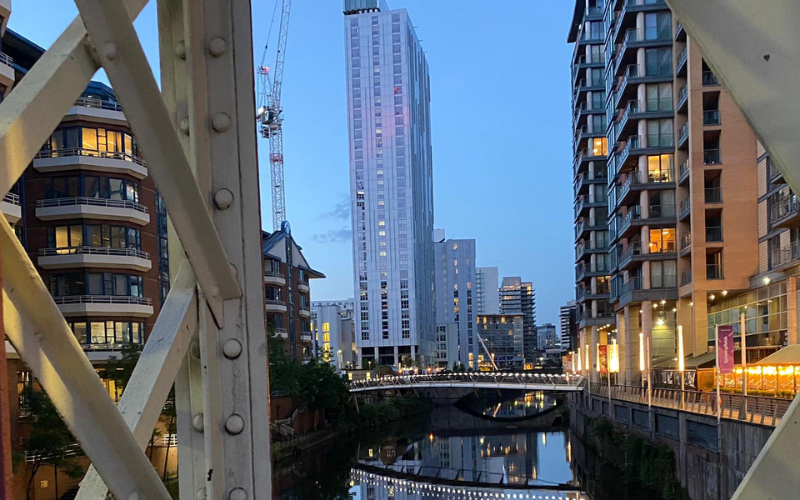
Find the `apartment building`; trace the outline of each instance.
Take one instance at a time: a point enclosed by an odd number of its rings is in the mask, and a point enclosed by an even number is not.
[[[563,351],[574,350],[577,346],[577,317],[578,305],[577,301],[570,301],[560,308],[560,312],[559,316],[560,324],[560,337],[561,347]]]
[[[353,299],[347,301],[314,301],[311,308],[312,330],[314,338],[315,357],[329,363],[340,370],[356,368],[356,353]]]
[[[501,315],[516,314],[523,316],[523,352],[524,366],[529,369],[533,367],[538,359],[535,316],[536,311],[535,300],[535,290],[531,282],[523,282],[520,277],[504,277],[499,290],[499,296]]]
[[[499,271],[497,267],[478,267],[476,271],[476,287],[477,309],[477,314],[500,314],[500,306],[498,290],[499,290]]]
[[[614,337],[620,345],[621,369],[627,383],[639,380],[639,338],[649,342],[652,363],[667,362],[675,358],[677,325],[683,326],[685,353],[696,356],[708,351],[708,312],[714,301],[750,287],[750,278],[758,269],[757,152],[755,136],[705,61],[699,48],[688,36],[663,0],[578,0],[568,41],[575,46],[572,59],[573,77],[574,172],[577,299],[579,303],[579,347],[589,350],[592,365],[596,364],[596,345],[608,343]]]
[[[477,330],[483,341],[489,353],[491,360],[481,354],[478,359],[480,369],[487,370],[493,369],[492,360],[498,369],[522,369],[524,365],[523,333],[524,329],[524,314],[499,314],[495,315],[477,315]]]
[[[262,231],[263,248],[266,326],[269,334],[273,334],[282,340],[285,353],[299,360],[307,361],[316,353],[311,322],[310,279],[325,278],[323,274],[311,268],[304,256],[301,248],[294,240],[288,223],[284,221],[281,230],[270,233]]]

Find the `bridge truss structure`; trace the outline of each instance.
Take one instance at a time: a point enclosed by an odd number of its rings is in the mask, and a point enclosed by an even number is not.
[[[461,388],[480,389],[506,389],[530,391],[545,391],[574,392],[582,390],[584,379],[581,375],[565,374],[549,374],[530,372],[467,372],[463,373],[401,375],[384,376],[366,380],[353,381],[350,385],[350,393],[402,389]]]
[[[4,327],[8,339],[39,381],[93,465],[80,487],[79,500],[102,499],[109,491],[117,500],[169,500],[168,491],[143,452],[174,381],[180,449],[179,474],[181,499],[271,499],[271,478],[266,343],[263,308],[260,205],[256,145],[251,9],[250,0],[158,0],[158,32],[160,56],[161,91],[132,24],[148,0],[74,0],[80,13],[0,105],[0,196],[7,194],[98,70],[104,69],[117,95],[169,212],[171,289],[118,407],[114,405],[8,222],[0,216],[0,250],[2,257]]]

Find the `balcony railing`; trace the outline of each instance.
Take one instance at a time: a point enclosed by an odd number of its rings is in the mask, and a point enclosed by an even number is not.
[[[715,86],[720,85],[717,76],[711,71],[704,71],[702,74],[702,86]]]
[[[779,248],[771,249],[770,269],[782,266],[796,259],[800,258],[800,241],[795,241],[788,245]]]
[[[714,165],[721,164],[721,151],[718,149],[712,149],[710,150],[708,149],[704,151],[704,164],[709,165]]]
[[[66,149],[48,150],[42,150],[34,157],[38,159],[47,158],[74,157],[74,156],[95,157],[122,160],[132,162],[142,166],[146,166],[144,160],[134,155],[124,152],[100,151],[82,148],[64,148]]]
[[[152,305],[152,299],[143,297],[125,296],[93,295],[75,295],[73,296],[62,296],[53,298],[54,302],[59,305],[72,304],[88,304],[92,303],[99,304],[119,304]]]
[[[793,195],[788,196],[784,195],[773,198],[770,215],[770,221],[773,225],[782,220],[797,215],[799,206],[797,198]]]
[[[121,105],[117,102],[112,100],[99,98],[90,96],[82,97],[76,100],[75,106],[108,110],[118,111],[122,111]]]
[[[713,188],[705,188],[705,203],[722,203],[722,191],[720,187],[715,187]]]
[[[2,52],[0,52],[0,63],[4,64],[8,66],[12,66],[13,64],[13,58],[10,56]]]
[[[691,202],[689,197],[685,197],[687,198],[682,199],[680,203],[680,216],[682,217],[690,211],[691,206]]]
[[[641,277],[636,276],[629,279],[621,284],[619,288],[619,292],[620,296],[624,295],[633,291],[642,290],[642,281]]]
[[[679,167],[679,180],[682,181],[685,177],[689,175],[690,167],[690,163],[689,159],[686,159]]]
[[[722,228],[721,226],[706,226],[706,242],[723,242]]]
[[[713,264],[706,264],[706,279],[724,279],[723,273],[723,269],[721,265]]]
[[[20,204],[20,196],[14,193],[8,193],[4,196],[3,201],[10,204],[19,206]]]
[[[286,303],[284,301],[275,299],[265,299],[265,304],[269,305],[282,306],[286,307]]]
[[[689,85],[685,84],[679,89],[678,96],[678,102],[677,109],[681,109],[683,105],[688,99],[688,86]]]
[[[676,73],[681,71],[683,65],[687,62],[688,53],[687,52],[687,48],[685,45],[684,47],[679,54],[678,57],[676,65]]]
[[[266,270],[264,273],[265,276],[271,277],[284,278],[284,276],[278,271]]]
[[[621,252],[620,257],[620,265],[624,265],[631,260],[634,255],[641,255],[642,253],[641,243],[636,242],[629,245]]]
[[[94,246],[80,246],[76,247],[48,248],[39,248],[39,256],[81,255],[104,255],[122,257],[135,257],[149,260],[150,256],[148,252],[133,248],[96,247]]]
[[[720,125],[721,121],[720,120],[720,110],[703,110],[703,125]]]
[[[681,243],[680,247],[681,251],[688,249],[691,245],[691,232],[688,232],[682,236],[681,239]]]
[[[659,205],[649,205],[648,219],[657,218],[664,218],[675,217],[676,213],[674,204],[663,204]]]
[[[687,121],[679,130],[679,135],[678,142],[679,146],[681,144],[688,138],[689,130],[688,122]]]
[[[630,225],[633,220],[637,220],[641,219],[641,207],[637,205],[638,206],[631,207],[623,217],[620,227],[619,233],[622,234]]]
[[[73,197],[69,198],[60,198],[37,200],[37,207],[39,208],[83,205],[130,209],[145,213],[148,213],[148,207],[132,200],[114,200],[102,198],[78,197]]]
[[[692,272],[690,271],[683,271],[681,274],[681,280],[680,285],[683,286],[692,283]]]

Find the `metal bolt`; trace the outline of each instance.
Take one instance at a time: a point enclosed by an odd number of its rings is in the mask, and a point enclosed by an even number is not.
[[[220,296],[220,291],[219,287],[215,286],[212,286],[210,292],[212,297],[217,298],[221,297]]]
[[[234,339],[230,339],[223,344],[223,352],[226,358],[230,359],[234,359],[238,358],[241,354],[242,350],[242,346],[239,341]]]
[[[186,49],[185,42],[183,41],[179,41],[181,42],[178,42],[175,49],[175,53],[178,58],[182,60],[186,60]]]
[[[235,278],[238,274],[238,271],[235,265],[231,263],[230,265],[231,271]],[[38,276],[38,273],[37,274]]]
[[[215,57],[220,57],[225,53],[226,49],[226,43],[224,39],[220,37],[213,37],[209,42],[208,46],[208,50],[211,55]]]
[[[226,430],[232,435],[236,435],[242,432],[244,428],[244,421],[242,417],[237,414],[234,414],[226,419],[225,426]]]
[[[186,135],[190,135],[190,126],[189,119],[187,118],[181,118],[179,126],[180,126],[180,130]]]
[[[214,200],[216,207],[220,210],[226,210],[232,205],[233,201],[233,194],[229,189],[223,188],[216,191],[214,196]]]
[[[203,487],[197,491],[196,495],[196,499],[199,500],[206,500],[207,498],[207,494],[206,489],[207,488]]]
[[[204,428],[204,417],[202,413],[199,413],[194,416],[192,420],[192,425],[195,430],[199,432],[203,432]]]
[[[139,500],[140,498],[140,494],[139,496],[138,492],[134,491],[129,496],[129,500]]]
[[[247,494],[244,489],[240,488],[235,488],[230,492],[229,496],[229,500],[247,500]]]
[[[231,124],[231,117],[227,113],[221,112],[215,115],[212,120],[212,126],[215,131],[220,132],[225,132],[230,128]]]
[[[102,52],[104,57],[109,60],[113,61],[118,57],[118,53],[117,48],[115,44],[109,42],[104,45]]]
[[[199,359],[201,355],[199,343],[199,341],[194,341],[190,346],[190,353],[194,358]]]

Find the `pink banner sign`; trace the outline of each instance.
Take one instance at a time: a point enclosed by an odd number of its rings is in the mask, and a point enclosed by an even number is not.
[[[734,336],[733,325],[724,325],[718,327],[717,351],[717,363],[720,373],[725,374],[729,374],[733,372],[734,366]]]

